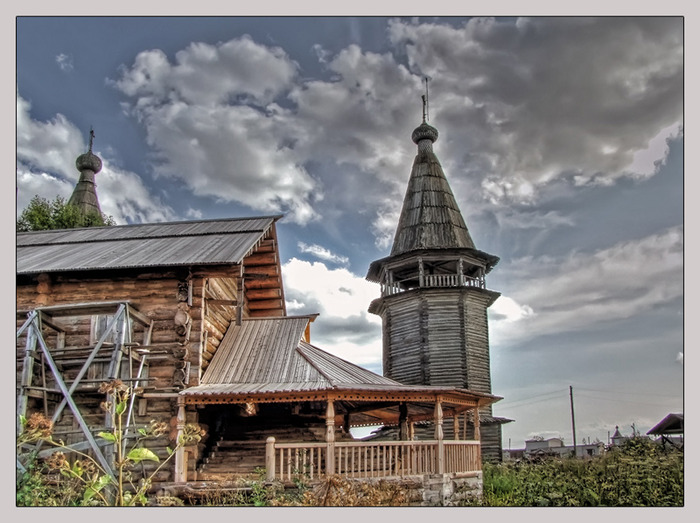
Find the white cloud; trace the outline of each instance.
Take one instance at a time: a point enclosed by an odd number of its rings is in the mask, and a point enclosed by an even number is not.
[[[579,183],[610,183],[621,176],[654,174],[648,167],[664,157],[665,151],[651,139],[682,122],[683,59],[682,22],[681,18],[559,18],[545,17],[513,21],[473,18],[460,27],[437,24],[418,24],[395,20],[389,23],[389,39],[407,54],[411,71],[433,77],[431,113],[449,143],[447,157],[458,158],[470,176],[485,180],[484,188],[489,196],[498,201],[533,202],[540,186],[556,178],[577,172]],[[646,158],[639,154],[648,149]]]
[[[297,243],[300,252],[310,254],[324,261],[345,265],[349,264],[349,257],[338,255],[333,253],[329,250],[319,245],[315,244],[309,245],[301,241]]]
[[[356,364],[378,367],[381,361],[381,318],[366,311],[372,299],[379,297],[379,287],[343,268],[330,269],[322,262],[308,262],[293,258],[282,266],[285,288],[285,295],[288,311],[295,314],[320,313],[312,326],[311,335],[313,344]]]
[[[73,60],[72,56],[64,54],[65,53],[61,53],[56,56],[56,61],[59,67],[62,71],[69,72],[74,69]]]
[[[675,227],[661,233],[634,241],[626,241],[593,253],[573,253],[565,258],[544,257],[513,260],[511,273],[505,275],[516,289],[505,303],[499,307],[494,304],[496,314],[491,330],[494,342],[523,341],[536,336],[594,328],[596,323],[628,318],[677,299],[683,295],[682,269],[683,265],[683,232],[681,227]],[[517,315],[518,307],[528,307],[528,314]]]
[[[158,50],[142,52],[113,84],[131,98],[130,111],[145,125],[148,142],[157,154],[156,175],[182,180],[196,195],[211,197],[223,201],[236,201],[268,213],[288,213],[288,218],[302,225],[318,218],[313,204],[323,198],[318,182],[306,171],[303,163],[306,159],[295,151],[295,143],[304,137],[306,131],[296,125],[289,112],[272,101],[290,88],[299,67],[280,49],[262,46],[245,36],[214,46],[196,42],[175,54],[175,63],[171,64],[164,53]]]

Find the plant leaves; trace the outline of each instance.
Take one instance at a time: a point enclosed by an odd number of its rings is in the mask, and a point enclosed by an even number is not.
[[[106,486],[110,483],[110,477],[106,475],[102,475],[97,481],[93,483],[88,485],[84,493],[83,499],[83,503],[88,502]]]
[[[98,436],[108,441],[112,442],[116,442],[116,437],[113,433],[107,432],[100,432],[99,431]]]
[[[139,448],[135,448],[130,451],[126,457],[136,463],[139,463],[146,460],[159,462],[160,461],[157,455],[150,450],[146,448],[141,447]]]

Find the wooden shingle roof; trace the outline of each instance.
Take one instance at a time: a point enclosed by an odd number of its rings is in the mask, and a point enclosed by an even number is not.
[[[428,142],[432,143],[431,138],[424,139],[419,144],[418,153],[414,161],[402,209],[391,252],[392,256],[423,249],[475,248],[473,242],[459,208],[439,161]]]

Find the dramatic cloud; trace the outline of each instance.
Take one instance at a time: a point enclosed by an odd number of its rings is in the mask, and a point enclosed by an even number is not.
[[[157,155],[156,174],[181,180],[197,195],[213,197],[221,201],[236,201],[268,213],[287,212],[291,220],[303,224],[318,217],[312,205],[323,198],[318,183],[304,168],[302,159],[295,150],[295,143],[306,134],[291,121],[289,111],[272,101],[289,88],[298,67],[281,49],[262,46],[245,36],[214,46],[196,42],[176,54],[173,65],[161,50],[145,51],[139,54],[130,68],[123,69],[121,77],[112,84],[132,99],[127,108],[145,125],[148,142]]]
[[[18,95],[17,100],[17,180],[18,194],[17,209],[18,215],[26,207],[33,196],[38,195],[49,200],[59,196],[68,200],[80,176],[74,164],[77,156],[88,149],[79,130],[60,113],[49,122],[36,122],[30,115],[31,105]],[[116,168],[98,149],[94,151],[102,158],[103,167],[96,177],[96,185],[101,208],[104,213],[113,217],[118,224],[162,221],[175,219],[174,211],[151,193],[138,174]]]
[[[389,24],[390,40],[406,53],[411,71],[432,77],[435,121],[448,139],[446,158],[456,158],[469,175],[483,179],[484,190],[497,200],[534,201],[537,187],[561,176],[576,174],[578,183],[606,183],[624,175],[654,174],[647,167],[664,156],[651,142],[663,131],[670,135],[682,121],[683,58],[682,23],[681,18],[560,18],[548,17],[516,20],[472,19],[459,28],[438,24],[413,24],[395,20]],[[640,167],[636,154],[651,147],[658,156]]]
[[[675,227],[664,232],[635,241],[626,241],[591,254],[574,252],[565,258],[543,257],[514,261],[504,275],[517,289],[504,304],[494,307],[492,339],[499,343],[523,342],[535,336],[589,329],[598,324],[632,317],[679,298],[683,293],[682,269],[683,265],[683,232],[681,227]]]

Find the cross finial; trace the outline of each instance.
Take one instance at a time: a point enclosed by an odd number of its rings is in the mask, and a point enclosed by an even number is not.
[[[90,133],[89,148],[89,152],[92,152],[93,141],[95,136],[95,134],[93,129],[91,126]]]
[[[432,79],[426,75],[424,78],[425,84],[425,95],[421,98],[423,98],[423,104],[424,108],[423,121],[425,122],[429,120],[429,103],[428,82]]]

